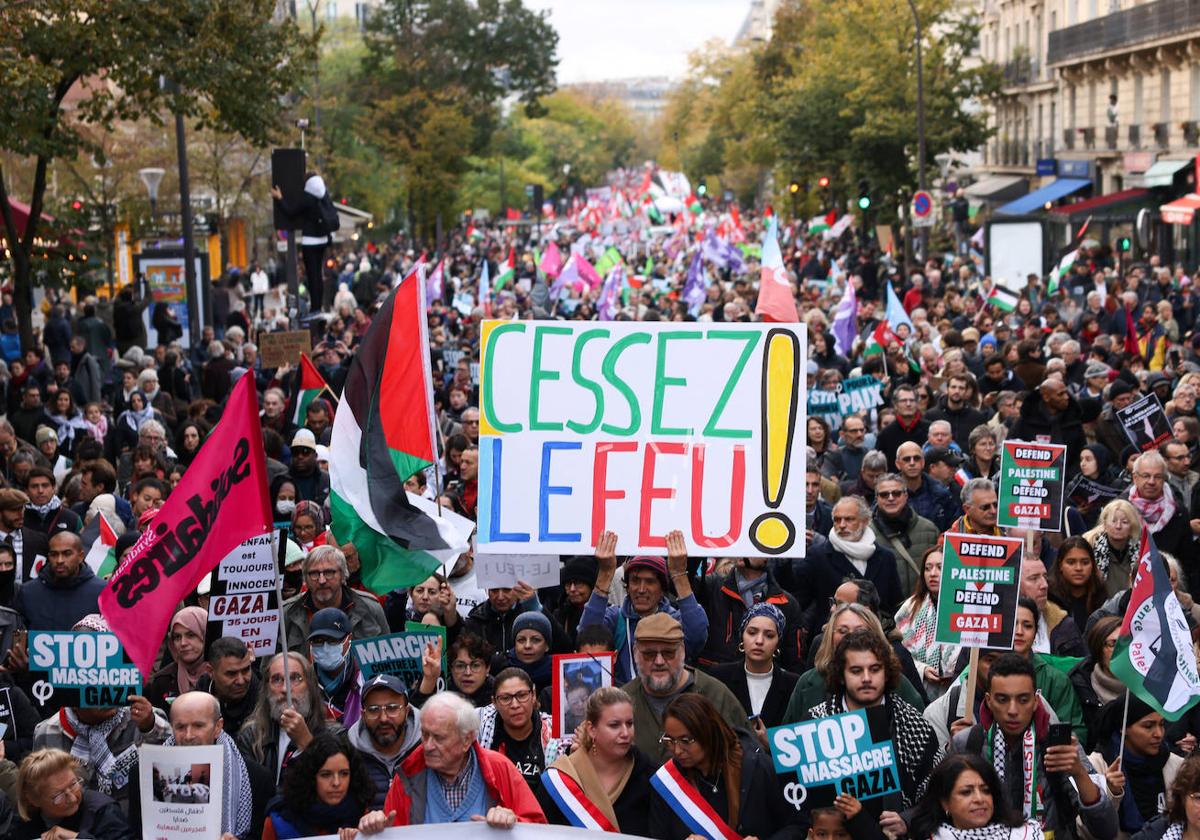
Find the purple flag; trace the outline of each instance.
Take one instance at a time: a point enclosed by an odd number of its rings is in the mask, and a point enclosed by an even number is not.
[[[835,347],[838,353],[849,356],[857,333],[856,323],[857,305],[853,283],[848,280],[845,293],[835,312],[832,327],[832,332],[835,338]]]
[[[706,297],[706,290],[707,284],[703,264],[701,251],[697,251],[689,267],[686,283],[683,292],[683,299],[688,305],[690,314],[695,316],[698,312]]]
[[[569,285],[581,286],[583,281],[580,276],[577,264],[577,255],[571,255],[564,266],[560,270],[556,279],[549,292],[551,299],[558,299]]]
[[[617,312],[617,304],[623,280],[624,271],[622,265],[616,265],[609,273],[604,281],[597,304],[598,319],[604,321],[610,321],[615,319]]]

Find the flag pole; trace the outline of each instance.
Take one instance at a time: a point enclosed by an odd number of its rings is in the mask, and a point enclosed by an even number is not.
[[[964,719],[969,723],[974,724],[974,699],[976,688],[976,684],[979,655],[979,647],[971,647],[970,652],[966,690],[966,694]]]
[[[1128,687],[1125,693],[1124,708],[1122,720],[1120,743],[1117,758],[1118,762],[1118,768],[1121,768],[1122,759],[1127,725],[1130,700],[1130,691]]]
[[[275,585],[277,597],[278,625],[278,642],[283,654],[283,675],[285,687],[286,700],[288,707],[292,708],[292,695],[289,670],[290,660],[286,638],[286,627],[284,621],[282,583],[283,572],[286,560],[286,550],[287,540],[285,531],[281,530],[276,531],[278,562]]]

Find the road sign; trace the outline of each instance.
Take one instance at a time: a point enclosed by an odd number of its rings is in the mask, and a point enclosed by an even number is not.
[[[926,191],[918,191],[914,194],[911,205],[913,222],[915,227],[929,227],[933,226],[934,221],[932,196]]]

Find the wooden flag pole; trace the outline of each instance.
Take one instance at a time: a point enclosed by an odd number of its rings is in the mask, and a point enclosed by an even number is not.
[[[286,551],[287,539],[285,530],[278,530],[276,534],[278,550],[278,565],[275,582],[277,595],[278,627],[278,643],[283,654],[283,674],[287,706],[292,709],[292,696],[289,670],[290,660],[286,640],[286,629],[284,620],[282,583],[283,571],[286,560]]]
[[[965,691],[965,709],[964,718],[969,724],[974,724],[974,699],[976,691],[977,673],[979,658],[979,647],[971,647],[968,668],[968,673]]]

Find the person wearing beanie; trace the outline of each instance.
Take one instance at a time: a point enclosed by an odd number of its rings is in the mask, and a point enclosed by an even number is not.
[[[1128,381],[1118,378],[1108,385],[1105,391],[1106,404],[1095,424],[1095,434],[1096,442],[1104,445],[1114,456],[1118,456],[1130,443],[1116,412],[1126,407],[1140,396]]]
[[[784,638],[790,634],[788,619],[779,607],[768,601],[760,601],[745,609],[737,629],[739,660],[709,667],[708,673],[729,688],[742,706],[749,720],[747,727],[752,729],[766,749],[766,729],[783,724],[785,711],[799,678],[799,670],[786,668],[781,653]]]
[[[1146,823],[1165,813],[1169,791],[1184,759],[1172,752],[1165,734],[1164,717],[1135,694],[1130,692],[1126,716],[1124,694],[1106,704],[1100,715],[1097,737],[1097,750],[1088,756],[1095,773],[1106,777],[1110,795],[1116,800],[1121,833],[1117,835],[1118,840],[1125,840],[1140,831]],[[1118,768],[1118,753],[1124,741]]]
[[[671,757],[671,752],[658,740],[662,732],[663,714],[669,703],[684,693],[701,694],[711,702],[720,716],[734,729],[746,729],[746,712],[728,687],[710,675],[685,665],[685,632],[679,620],[664,611],[658,611],[638,619],[634,633],[633,657],[636,664],[636,677],[622,687],[632,700],[634,719],[634,736],[637,747],[649,756],[661,761]]]
[[[681,531],[675,530],[666,535],[667,558],[640,556],[628,560],[624,567],[625,599],[620,605],[609,605],[608,600],[617,565],[617,536],[611,531],[602,532],[597,542],[595,555],[599,570],[595,586],[580,619],[579,628],[602,623],[612,632],[615,642],[616,660],[614,678],[616,682],[628,681],[636,674],[636,667],[633,655],[633,641],[638,624],[642,619],[662,612],[681,623],[687,658],[694,659],[704,647],[708,637],[709,619],[693,592],[687,568],[687,548]],[[667,598],[672,583],[678,598],[674,604]]]
[[[565,631],[571,648],[575,650],[579,624],[585,607],[597,582],[598,566],[594,557],[586,556],[574,556],[566,559],[560,573],[560,582],[564,596],[559,605],[552,613],[557,622]]]
[[[738,663],[744,659],[742,632],[743,622],[751,609],[762,604],[772,605],[785,621],[776,641],[775,657],[779,665],[793,670],[799,668],[803,626],[801,609],[796,599],[778,583],[766,557],[737,558],[733,569],[721,577],[703,577],[697,581],[698,598],[704,606],[709,622],[707,642],[697,661],[700,667],[711,670],[710,666],[726,663]]]
[[[527,673],[534,683],[536,692],[541,692],[551,686],[552,672],[551,648],[553,641],[553,631],[550,618],[538,611],[528,611],[517,616],[512,625],[513,644],[506,653],[508,667],[516,667]]]
[[[546,617],[552,628],[546,640],[551,646],[551,653],[568,653],[572,650],[567,636],[555,619],[551,618],[541,603],[535,590],[526,583],[518,581],[516,586],[487,589],[487,599],[471,609],[463,623],[463,632],[472,633],[484,639],[496,653],[497,664],[505,661],[506,652],[514,648],[516,637],[514,625],[517,618],[527,612],[536,612]]]

